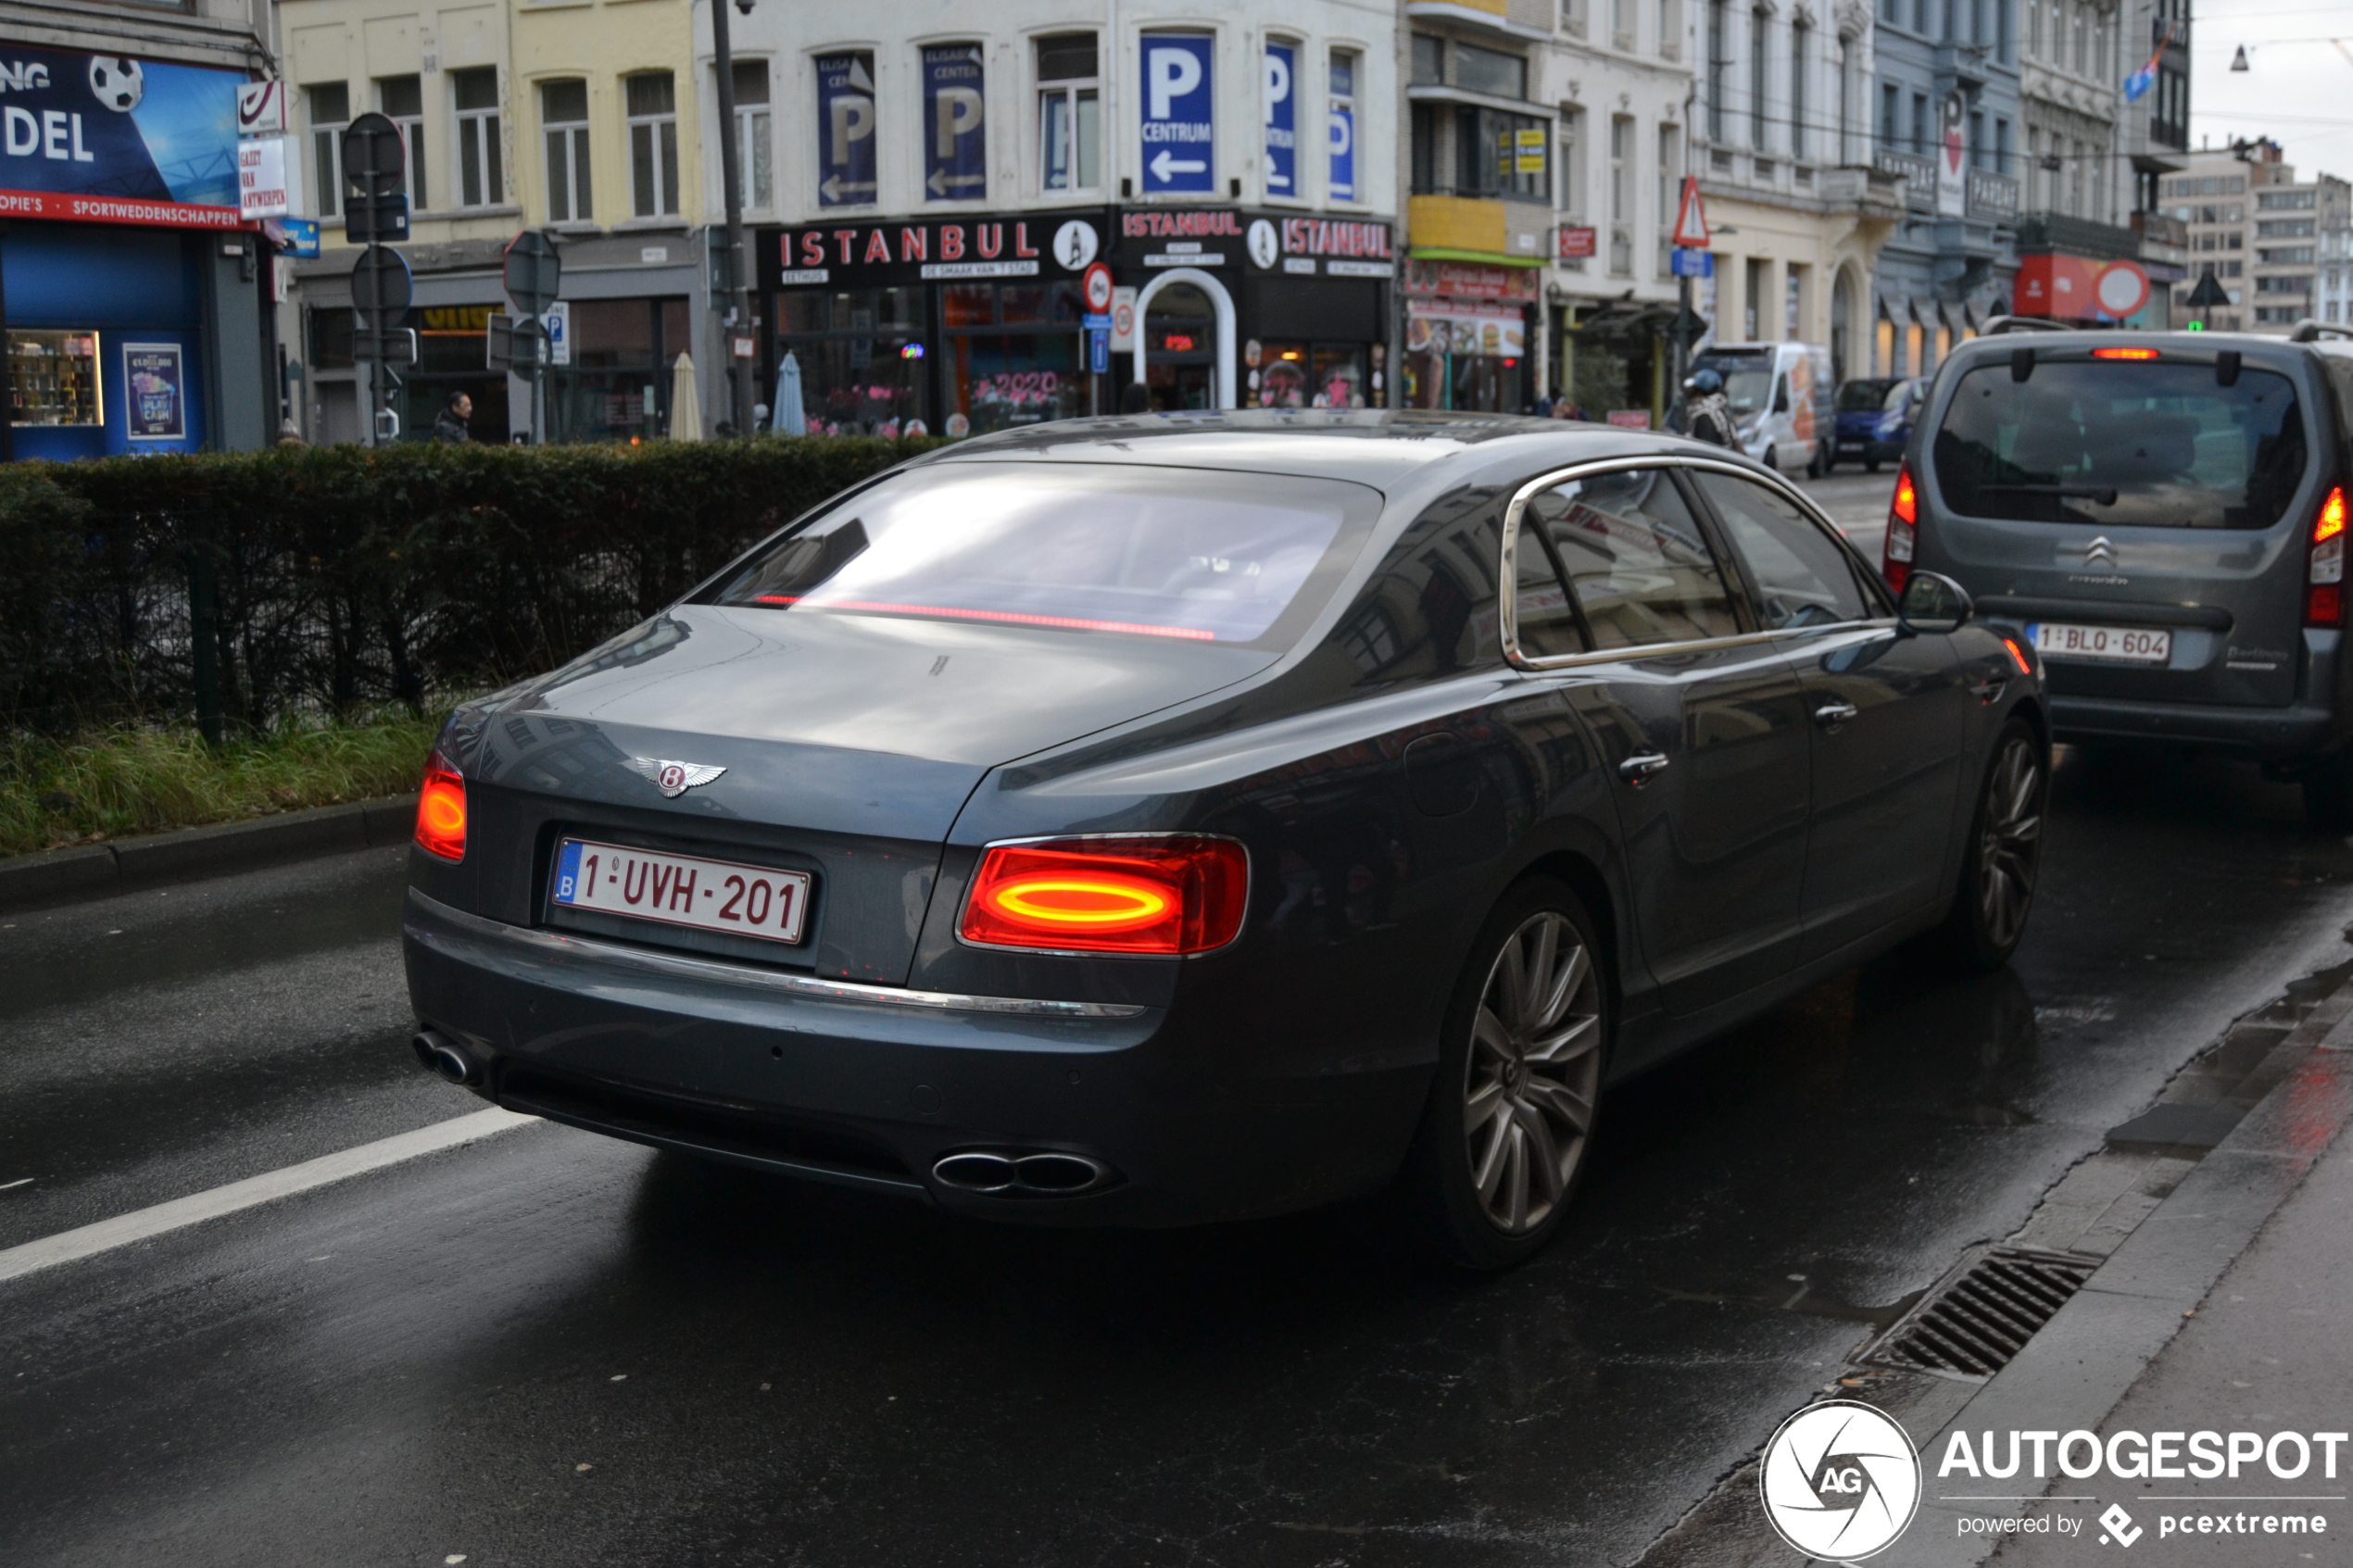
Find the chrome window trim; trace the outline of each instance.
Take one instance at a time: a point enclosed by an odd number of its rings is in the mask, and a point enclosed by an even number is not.
[[[1567,655],[1529,656],[1519,648],[1516,625],[1516,543],[1522,519],[1530,501],[1539,494],[1570,481],[1600,474],[1642,469],[1676,469],[1714,471],[1766,484],[1790,499],[1856,563],[1864,558],[1804,492],[1778,471],[1717,458],[1671,453],[1588,460],[1548,471],[1520,485],[1507,508],[1502,531],[1498,623],[1505,661],[1522,671],[1545,671],[1681,655],[1776,642],[1831,630],[1894,623],[1886,616],[1790,629],[1752,632],[1731,636],[1655,644]],[[1730,592],[1736,563],[1720,561]]]
[[[1227,950],[1239,941],[1248,925],[1249,899],[1254,885],[1254,863],[1246,843],[1234,834],[1182,830],[1156,831],[1130,831],[1040,834],[988,841],[982,845],[964,886],[951,930],[957,944],[979,952],[1151,962],[1189,961]],[[996,848],[1038,844],[1174,838],[1193,838],[1231,843],[1241,848],[1245,863],[1244,918],[1234,937],[1217,947],[1189,954],[1126,953],[1098,949],[1061,949],[980,942],[965,937],[963,932],[976,875],[988,852]]]
[[[407,896],[428,916],[469,935],[556,958],[590,959],[677,979],[700,981],[774,991],[817,1000],[950,1012],[970,1012],[1048,1019],[1129,1019],[1151,1010],[1143,1005],[1051,1000],[933,992],[833,980],[627,946],[542,929],[515,926],[459,910],[411,888]],[[431,935],[411,931],[430,943]]]

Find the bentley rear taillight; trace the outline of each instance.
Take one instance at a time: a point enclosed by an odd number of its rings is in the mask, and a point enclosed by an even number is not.
[[[422,784],[414,831],[414,842],[428,853],[452,862],[463,859],[467,835],[467,808],[464,779],[436,750],[429,759]]]
[[[1899,470],[1890,510],[1883,548],[1883,576],[1894,593],[1902,595],[1915,556],[1918,518],[1918,497],[1907,462]]]
[[[1244,847],[1230,840],[1195,834],[1146,837],[1084,838],[993,847],[987,850],[968,896],[960,929],[964,941],[981,946],[1164,956],[1203,952],[1227,945],[1239,934],[1246,901],[1249,864]]]
[[[2306,627],[2337,627],[2343,623],[2345,549],[2347,523],[2347,501],[2343,486],[2333,487],[2323,501],[2313,524],[2308,556],[2308,584],[2304,621]]]

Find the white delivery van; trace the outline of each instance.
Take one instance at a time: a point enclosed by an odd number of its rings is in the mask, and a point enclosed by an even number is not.
[[[1743,452],[1784,472],[1801,470],[1813,476],[1824,472],[1831,457],[1836,427],[1831,399],[1835,391],[1828,348],[1818,345],[1784,343],[1713,345],[1693,357],[1690,373],[1713,369],[1721,378]]]

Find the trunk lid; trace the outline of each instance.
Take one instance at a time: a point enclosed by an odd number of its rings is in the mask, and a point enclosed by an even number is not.
[[[685,605],[552,675],[461,714],[459,743],[481,856],[475,895],[484,913],[519,923],[547,923],[549,871],[558,840],[569,834],[661,850],[809,869],[819,878],[810,934],[798,948],[780,948],[640,922],[600,924],[595,934],[772,961],[869,983],[903,984],[948,832],[972,790],[991,767],[1247,678],[1276,661],[1273,651],[947,621]],[[709,783],[667,798],[631,761],[679,761],[726,770]]]

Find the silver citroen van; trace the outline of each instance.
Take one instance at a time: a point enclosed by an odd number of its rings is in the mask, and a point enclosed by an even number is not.
[[[1884,574],[1898,592],[1911,570],[1932,569],[1964,584],[1985,618],[2020,628],[2044,659],[2057,739],[2179,742],[2253,758],[2274,778],[2299,780],[2315,826],[2353,828],[2353,673],[2346,630],[2347,486],[2353,483],[2353,329],[2303,322],[2288,338],[2218,333],[2052,331],[2012,319],[1955,349],[1937,374],[1898,474],[1884,549]]]

